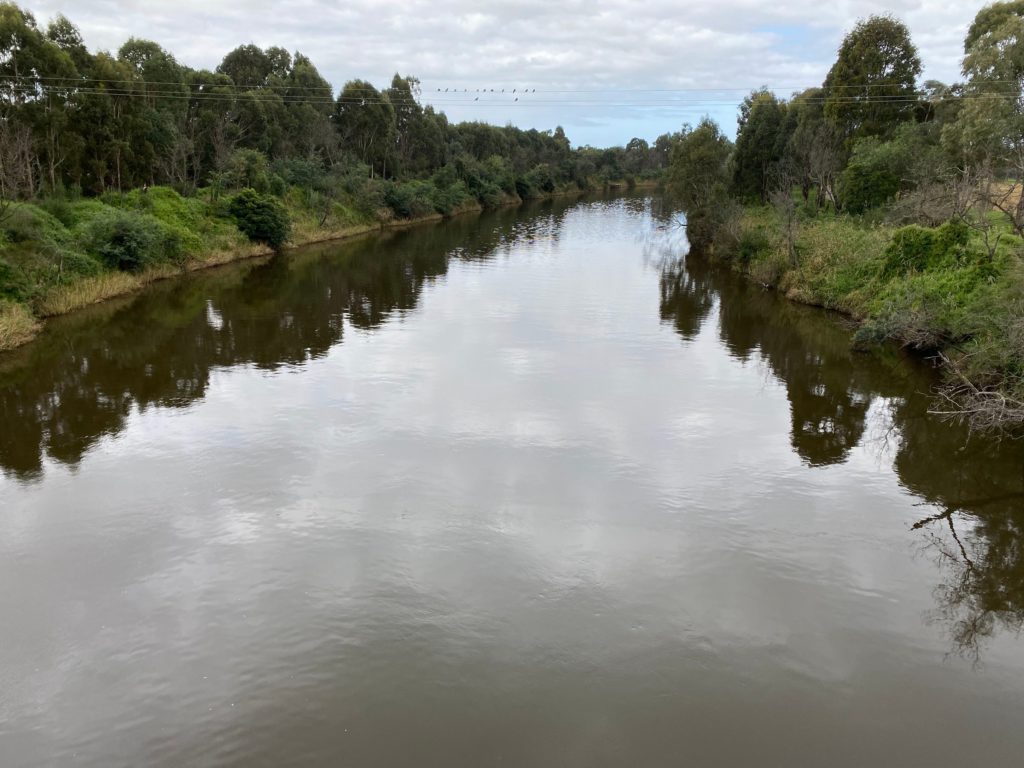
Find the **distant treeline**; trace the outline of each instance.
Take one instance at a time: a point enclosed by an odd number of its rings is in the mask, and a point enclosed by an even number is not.
[[[873,16],[858,23],[845,37],[823,84],[783,99],[767,89],[753,91],[740,106],[736,142],[731,142],[710,118],[684,129],[673,146],[669,181],[687,212],[689,240],[697,248],[728,260],[766,286],[776,286],[798,300],[842,310],[864,321],[857,338],[862,344],[890,340],[941,355],[951,376],[943,408],[981,427],[1024,427],[1024,265],[1021,260],[1024,213],[1024,0],[991,4],[978,12],[964,40],[963,83],[920,82],[921,62],[907,26],[890,16]]]
[[[177,270],[218,263],[253,252],[252,242],[278,248],[375,229],[392,221],[448,215],[480,207],[489,208],[555,194],[659,178],[667,166],[672,138],[665,134],[651,145],[641,138],[611,149],[573,148],[561,127],[546,132],[472,122],[456,124],[421,101],[419,80],[397,74],[383,91],[362,80],[352,80],[337,94],[308,57],[276,47],[241,46],[229,52],[214,71],[190,69],[155,42],[131,38],[116,53],[88,51],[77,28],[61,15],[42,28],[30,12],[0,1],[0,350],[26,342],[39,330],[38,317],[60,313],[120,293]]]
[[[0,6],[0,194],[7,199],[66,192],[94,195],[152,185],[170,185],[183,194],[225,182],[252,158],[239,158],[239,152],[260,153],[269,162],[270,185],[303,184],[328,185],[325,175],[357,174],[389,180],[428,179],[442,172],[441,187],[460,180],[482,203],[497,203],[502,194],[525,197],[569,183],[578,186],[654,175],[668,163],[669,136],[652,145],[638,138],[622,148],[572,150],[563,130],[541,131],[474,123],[451,124],[444,114],[420,103],[418,79],[396,75],[383,91],[363,80],[348,81],[338,94],[307,56],[275,47],[240,46],[228,53],[214,71],[190,69],[155,42],[132,37],[115,53],[89,51],[73,23],[60,15],[43,29],[30,12],[4,2]]]

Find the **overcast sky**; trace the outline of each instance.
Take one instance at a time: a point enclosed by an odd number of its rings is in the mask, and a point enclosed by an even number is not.
[[[32,0],[23,3],[42,23],[62,12],[80,28],[90,48],[116,50],[130,35],[156,40],[189,67],[214,68],[226,52],[240,44],[276,45],[307,54],[336,89],[356,76],[383,87],[396,71],[421,78],[424,98],[456,120],[475,119],[547,129],[561,123],[574,144],[621,145],[635,135],[649,139],[711,113],[732,134],[737,103],[750,88],[765,84],[783,94],[822,82],[844,32],[867,14],[890,12],[908,24],[923,59],[925,77],[949,81],[958,78],[965,29],[983,2],[963,0],[655,0],[644,2],[584,2],[577,0],[408,0],[384,3],[367,0],[251,0],[227,2],[216,0]]]

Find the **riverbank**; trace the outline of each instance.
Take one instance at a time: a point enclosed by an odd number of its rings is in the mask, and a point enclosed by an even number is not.
[[[18,205],[5,223],[7,244],[0,251],[0,353],[24,345],[39,335],[46,319],[143,289],[154,282],[244,259],[272,254],[272,247],[250,241],[219,211],[218,200],[207,197],[183,198],[166,187],[124,195],[113,204],[96,200]],[[356,237],[376,232],[439,222],[486,209],[477,199],[462,200],[443,213],[436,211],[403,217],[386,208],[366,214],[350,204],[310,201],[296,191],[282,198],[291,223],[291,235],[284,250]],[[127,212],[160,229],[160,235],[185,246],[177,256],[135,270],[103,269],[81,244],[100,221]],[[590,191],[571,184],[531,196],[530,200],[582,195]],[[526,201],[517,195],[504,194],[489,207],[519,206]],[[109,239],[118,244],[133,233],[117,231]],[[658,182],[639,182],[628,187],[654,189]]]
[[[851,217],[827,214],[799,215],[787,221],[772,207],[751,206],[717,235],[708,255],[726,263],[764,287],[777,290],[791,300],[842,312],[858,324],[853,343],[862,350],[890,341],[936,358],[945,370],[947,383],[936,409],[967,420],[975,427],[1014,430],[1024,427],[1024,264],[1021,257],[1024,242],[1004,231],[997,237],[952,221],[936,228],[913,226],[898,227]]]

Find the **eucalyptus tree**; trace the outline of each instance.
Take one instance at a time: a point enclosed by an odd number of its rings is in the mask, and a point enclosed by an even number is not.
[[[345,85],[338,97],[335,106],[335,121],[342,141],[352,147],[359,160],[369,167],[371,175],[378,174],[386,177],[389,156],[392,152],[396,133],[394,108],[386,96],[367,81],[353,80]]]
[[[1020,193],[1024,172],[1024,0],[991,4],[979,11],[968,31],[964,44],[963,73],[967,79],[964,98],[956,121],[943,130],[943,141],[947,149],[956,155],[965,170],[970,169],[970,175],[989,179],[981,185],[989,205],[1003,212],[1016,232],[1024,235],[1024,198]],[[1006,183],[997,183],[1004,178],[1011,179]]]
[[[678,198],[687,216],[687,235],[692,245],[699,248],[711,244],[723,222],[728,206],[728,176],[727,163],[732,150],[732,144],[713,120],[705,117],[695,129],[685,126],[672,149],[669,173],[669,188]]]
[[[753,92],[745,98],[740,107],[734,156],[732,160],[733,170],[733,187],[741,196],[758,198],[762,203],[767,201],[774,178],[784,158],[788,138],[787,129],[787,104],[765,88]]]
[[[902,122],[913,119],[916,105],[916,81],[921,72],[921,62],[906,25],[890,16],[873,16],[857,23],[853,30],[846,35],[839,49],[837,58],[824,81],[824,112],[848,141],[869,136],[887,136]]]

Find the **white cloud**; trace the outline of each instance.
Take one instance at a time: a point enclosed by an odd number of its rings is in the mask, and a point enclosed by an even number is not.
[[[785,91],[820,83],[844,34],[858,19],[874,13],[891,13],[908,23],[925,65],[925,76],[948,81],[958,77],[963,35],[981,4],[952,3],[947,0],[843,0],[834,3],[806,0],[766,3],[761,0],[654,0],[645,3],[526,0],[482,3],[465,0],[413,0],[400,4],[354,0],[341,4],[320,0],[251,0],[245,3],[190,0],[158,4],[137,0],[39,0],[28,5],[43,21],[62,12],[78,25],[90,47],[115,50],[131,35],[157,40],[189,66],[214,68],[227,51],[240,44],[278,45],[308,54],[335,87],[356,76],[384,85],[396,71],[421,77],[425,99],[434,101],[454,119],[479,119],[547,129],[562,123],[575,143],[623,143],[635,134],[649,138],[710,112],[730,131],[741,91],[763,84]],[[511,96],[465,96],[463,105],[436,92],[445,89],[538,89],[514,103]],[[731,89],[718,93],[708,90],[669,95],[667,88]]]

